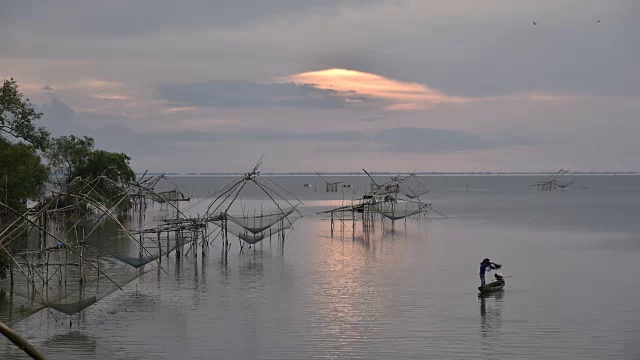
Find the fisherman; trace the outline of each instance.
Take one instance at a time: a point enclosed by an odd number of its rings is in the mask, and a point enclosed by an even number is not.
[[[480,267],[480,271],[481,287],[486,285],[485,284],[485,272],[498,269],[501,268],[501,265],[491,262],[489,258],[486,258],[481,262]]]

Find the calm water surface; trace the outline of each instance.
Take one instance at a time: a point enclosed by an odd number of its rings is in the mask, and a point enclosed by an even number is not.
[[[365,177],[339,177],[353,187],[328,195],[316,178],[313,188],[302,187],[311,177],[277,177],[273,178],[305,202],[304,217],[286,238],[284,247],[268,240],[241,254],[233,247],[227,265],[222,265],[219,245],[215,242],[204,256],[198,251],[177,262],[174,256],[163,262],[164,271],[155,269],[72,318],[57,312],[58,322],[43,311],[13,326],[52,359],[135,359],[158,358],[229,359],[305,359],[328,358],[357,359],[462,358],[508,359],[640,359],[640,176],[581,176],[571,191],[539,192],[528,186],[541,178],[518,176],[486,177],[428,177],[432,192],[423,197],[451,218],[426,217],[393,223],[377,221],[368,232],[363,232],[362,224],[339,226],[331,234],[330,223],[314,213],[353,199],[369,183]],[[503,272],[509,276],[505,292],[481,299],[477,295],[479,261],[486,256],[504,265]],[[176,179],[194,199],[205,197],[230,179],[219,177],[184,177]],[[249,189],[241,201],[251,208],[266,204],[263,196]],[[0,358],[23,358],[13,345],[0,338]],[[167,215],[158,206],[149,209],[148,217]]]

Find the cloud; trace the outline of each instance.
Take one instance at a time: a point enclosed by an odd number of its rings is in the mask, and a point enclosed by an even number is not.
[[[169,84],[159,85],[156,89],[156,94],[159,98],[168,102],[173,108],[182,107],[222,107],[245,108],[302,108],[335,109],[345,107],[346,101],[337,91],[320,89],[312,85],[284,83],[270,83],[266,84],[244,81],[210,81],[205,82],[182,84]]]
[[[364,117],[358,120],[359,122],[363,122],[370,123],[383,121],[387,119],[387,117],[381,116],[371,116],[367,117]]]
[[[92,112],[76,112],[75,115],[75,119],[79,122],[97,123],[116,122],[128,122],[131,118],[130,116],[123,114],[108,113]]]
[[[185,159],[222,168],[228,165],[223,158],[210,156],[212,148],[221,153],[233,146],[234,151],[261,152],[280,147],[284,166],[348,167],[355,161],[370,161],[392,167],[396,165],[397,152],[375,156],[362,151],[358,160],[321,149],[334,147],[335,142],[318,145],[322,140],[267,140],[316,137],[328,139],[336,134],[309,135],[329,130],[353,130],[363,133],[356,138],[345,138],[340,146],[377,151],[384,147],[416,152],[402,155],[403,160],[451,168],[457,166],[437,156],[425,156],[427,149],[377,139],[377,131],[386,127],[454,129],[482,138],[472,147],[490,146],[494,149],[469,152],[463,166],[534,166],[520,146],[519,152],[504,150],[528,140],[500,134],[504,130],[544,139],[546,143],[571,142],[578,149],[569,157],[566,150],[554,156],[545,146],[532,146],[527,150],[543,164],[577,167],[581,164],[617,164],[622,168],[640,168],[640,159],[623,155],[637,153],[639,146],[629,138],[638,128],[637,121],[640,72],[636,71],[640,52],[635,36],[640,30],[637,16],[640,2],[584,0],[577,8],[573,2],[545,0],[491,1],[434,2],[415,0],[379,2],[357,1],[240,0],[231,2],[196,0],[182,4],[167,0],[109,1],[72,1],[0,0],[0,67],[17,78],[25,95],[38,103],[52,100],[44,86],[48,85],[77,111],[74,123],[67,123],[68,133],[84,131],[78,124],[93,128],[115,122],[139,132],[150,133],[149,138],[118,136],[161,151],[160,162],[171,144],[188,147],[191,140],[208,149],[195,154],[176,150],[174,166],[181,166]],[[175,102],[160,100],[157,84],[195,84],[208,80],[268,85],[263,90],[239,91],[236,103],[223,97],[220,105],[196,105],[208,102],[208,92],[184,87],[181,96],[188,98],[192,92],[205,99],[184,100],[170,93]],[[320,70],[325,77],[315,81],[326,89],[305,83],[316,90],[295,89],[281,101],[273,82],[292,83],[285,75],[315,73]],[[358,80],[358,84],[384,84],[383,92],[375,88],[345,86],[334,90],[326,69],[346,69],[372,75]],[[135,103],[95,98],[93,94],[135,96]],[[197,134],[178,134],[178,129],[188,128],[206,134],[196,141]],[[286,148],[289,141],[310,149],[302,153]],[[114,127],[111,138],[105,137],[105,147],[120,141]],[[132,118],[111,120],[98,114],[126,114]],[[592,144],[610,144],[620,151],[605,151]],[[482,152],[495,152],[479,161],[468,160]],[[154,139],[160,129],[173,131]],[[212,131],[217,145],[205,139]],[[533,28],[530,19],[540,19],[539,25]],[[240,129],[255,131],[242,136]],[[456,97],[469,101],[456,104]],[[95,131],[97,140],[104,135]]]
[[[232,131],[213,132],[209,131],[177,130],[179,131],[154,132],[143,134],[140,136],[148,136],[158,142],[168,141],[173,142],[200,142],[223,141],[264,142],[310,141],[333,142],[352,142],[365,141],[369,139],[365,134],[355,131],[331,131],[309,132],[276,131],[262,130]]]
[[[417,103],[413,102],[415,103],[404,103],[389,105],[385,107],[385,110],[396,111],[421,110],[429,109],[434,107],[434,105],[423,104]]]
[[[59,88],[67,90],[71,89],[76,90],[100,90],[113,89],[121,87],[122,83],[114,81],[99,79],[85,79],[64,83],[57,88]]]
[[[499,134],[479,136],[473,132],[419,127],[396,127],[388,129],[367,129],[365,123],[360,124],[363,130],[316,130],[306,130],[302,127],[295,131],[285,128],[259,128],[223,130],[217,127],[204,127],[193,130],[180,129],[160,131],[150,122],[140,133],[132,130],[125,115],[105,113],[76,112],[56,97],[51,102],[40,106],[45,112],[42,124],[51,129],[55,135],[85,135],[94,137],[98,148],[130,154],[135,170],[152,169],[156,171],[239,171],[239,163],[255,161],[256,154],[265,153],[284,161],[287,165],[273,164],[269,167],[281,171],[296,170],[333,169],[352,170],[354,159],[366,166],[373,158],[386,168],[396,163],[399,154],[416,165],[430,158],[440,159],[444,156],[460,156],[465,152],[471,152],[469,156],[483,156],[489,152],[500,159],[514,163],[513,159],[505,158],[505,153],[518,153],[521,158],[528,151],[536,151],[541,142],[532,136],[525,136],[516,130],[507,130]],[[467,170],[448,163],[436,163],[436,169]],[[227,157],[210,157],[210,153],[223,153],[233,151],[233,162]],[[99,125],[96,129],[82,124],[90,121]],[[389,119],[383,117],[379,119],[372,116],[371,121],[376,122]],[[323,159],[331,159],[331,162],[317,163]],[[350,159],[341,163],[340,159]],[[193,160],[185,162],[186,157]],[[309,163],[313,157],[313,164]]]
[[[329,69],[320,71],[302,73],[278,79],[282,82],[272,83],[260,83],[244,81],[216,81],[182,84],[163,84],[156,87],[156,95],[161,99],[169,102],[173,106],[165,112],[173,112],[200,107],[272,108],[317,108],[330,109],[368,107],[374,104],[380,104],[383,109],[393,111],[428,109],[440,104],[458,104],[472,101],[464,98],[449,96],[437,90],[422,84],[397,81],[374,74],[344,69]]]
[[[225,134],[224,137],[228,137],[247,140],[289,141],[316,141],[339,142],[352,142],[365,141],[369,138],[365,134],[355,131],[329,131],[307,132],[270,131],[243,131],[245,132],[229,133]]]
[[[75,113],[71,107],[54,96],[49,103],[45,103],[40,106],[34,106],[35,109],[43,114],[40,124],[50,130],[52,134],[56,136],[63,135],[67,135],[78,130],[75,120]]]
[[[268,1],[256,0],[193,0],[185,4],[167,0],[108,1],[87,1],[61,0],[53,4],[46,2],[35,2],[28,0],[3,0],[0,10],[0,23],[16,19],[32,22],[36,25],[45,25],[39,29],[53,33],[76,34],[81,33],[97,36],[131,36],[151,33],[165,28],[240,27],[273,17],[299,16],[307,11],[320,12],[335,12],[339,7],[368,6],[370,4],[352,4],[339,0],[272,0]]]
[[[124,95],[114,94],[96,94],[92,96],[97,99],[112,100],[122,101],[123,100],[131,100],[132,98],[128,96]]]
[[[390,110],[408,110],[427,109],[439,104],[456,103],[463,103],[470,100],[464,98],[447,95],[440,91],[415,82],[404,82],[387,78],[376,74],[353,70],[333,68],[319,71],[300,73],[286,77],[284,80],[299,84],[308,84],[320,89],[334,91],[338,93],[353,94],[368,98],[385,100],[392,103],[384,108]]]
[[[484,139],[472,134],[463,131],[455,130],[403,127],[380,130],[374,137],[378,142],[382,143],[381,151],[400,152],[431,153],[443,153],[472,150],[489,149],[499,146],[495,141]]]
[[[53,98],[50,103],[43,104],[36,109],[43,112],[42,125],[48,128],[54,136],[59,136],[72,134],[94,137],[98,147],[111,151],[125,152],[135,155],[143,155],[175,151],[182,145],[193,143],[208,143],[213,141],[258,142],[264,143],[293,141],[294,142],[314,141],[319,142],[355,142],[368,140],[368,136],[356,131],[330,131],[308,132],[294,132],[286,130],[259,130],[227,131],[189,130],[135,132],[125,123],[132,118],[123,114],[102,113],[96,112],[76,112],[67,104],[57,98]],[[85,126],[84,123],[101,123],[97,128]]]
[[[198,110],[198,107],[193,106],[191,107],[175,107],[165,110],[165,113],[175,113],[189,111],[194,111]]]

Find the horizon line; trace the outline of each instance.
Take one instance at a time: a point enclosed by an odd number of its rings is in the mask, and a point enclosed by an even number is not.
[[[378,171],[368,171],[372,175],[400,175],[405,174],[428,175],[547,175],[556,174],[558,171],[461,171],[457,172],[453,171],[432,171],[410,172]],[[151,175],[194,176],[213,176],[236,175],[242,175],[246,172],[148,172],[136,172],[136,176],[146,174]],[[264,175],[283,175],[314,176],[318,174],[325,175],[339,175],[366,176],[365,172],[339,172],[321,171],[315,172],[291,171],[289,172],[259,172]],[[639,171],[575,171],[569,173],[575,175],[640,175]]]

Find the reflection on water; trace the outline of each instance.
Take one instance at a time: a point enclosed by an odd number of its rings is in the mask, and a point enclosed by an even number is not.
[[[450,180],[455,188],[484,188],[482,192],[432,192],[438,208],[455,217],[446,220],[426,218],[395,222],[337,222],[332,234],[330,223],[314,213],[339,200],[312,190],[308,197],[319,201],[304,209],[305,218],[280,247],[277,240],[265,241],[240,253],[235,242],[227,263],[221,261],[221,246],[216,240],[205,254],[199,249],[163,259],[162,266],[86,309],[80,316],[65,317],[59,323],[43,311],[14,325],[51,359],[86,358],[92,359],[148,358],[239,359],[307,359],[330,358],[354,359],[465,358],[501,359],[631,359],[640,356],[640,278],[637,273],[639,223],[628,219],[640,211],[640,187],[622,184],[627,180],[598,178],[584,185],[602,190],[585,192],[530,193],[528,185],[536,179],[499,177],[435,179],[443,189]],[[519,280],[508,282],[503,292],[477,298],[477,266],[483,257],[499,258],[509,274]],[[116,237],[107,226],[98,232],[110,240],[102,245],[125,253],[133,249],[128,239]],[[0,358],[25,358],[12,345],[0,340]],[[292,178],[287,186],[306,203],[304,181]],[[160,215],[161,209],[150,207],[147,220]],[[0,294],[0,309],[10,301],[16,301]],[[363,186],[354,178],[349,181],[359,188]]]
[[[490,342],[499,337],[502,331],[502,315],[501,315],[505,290],[501,290],[494,293],[486,294],[478,294],[478,301],[480,305],[481,323],[481,331],[482,337]]]
[[[43,346],[48,349],[58,349],[62,350],[69,349],[74,349],[74,352],[92,354],[96,352],[97,343],[95,337],[79,331],[71,331],[64,334],[56,335],[44,341]]]

